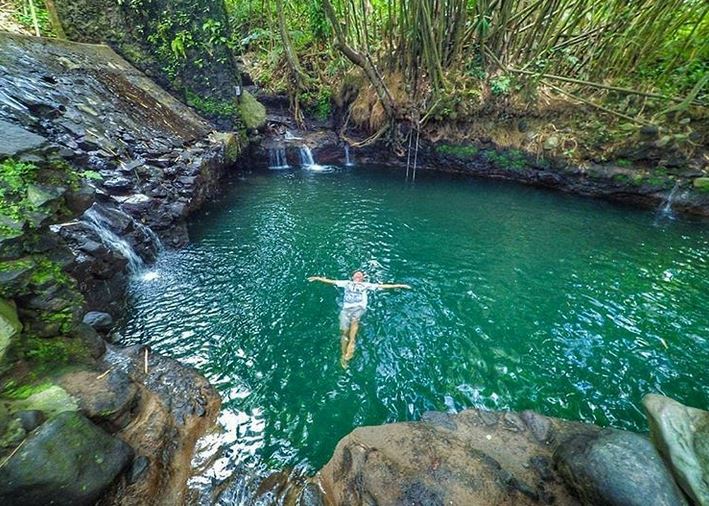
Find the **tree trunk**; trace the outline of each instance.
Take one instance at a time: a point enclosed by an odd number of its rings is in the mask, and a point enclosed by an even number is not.
[[[377,95],[382,104],[388,119],[394,121],[397,117],[396,107],[393,100],[385,84],[374,67],[367,55],[359,52],[347,44],[346,38],[340,25],[333,7],[329,0],[324,0],[323,4],[326,15],[332,24],[335,35],[335,47],[343,53],[343,55],[353,63],[361,68],[374,88]]]

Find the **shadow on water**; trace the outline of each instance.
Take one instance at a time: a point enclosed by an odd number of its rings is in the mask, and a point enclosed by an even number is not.
[[[415,183],[404,181],[403,173],[360,167],[322,175],[303,170],[251,173],[236,182],[191,222],[192,244],[183,250],[162,253],[155,267],[160,276],[150,282],[132,281],[128,316],[119,329],[125,343],[149,341],[153,348],[200,369],[220,391],[224,407],[220,420],[223,430],[204,439],[195,463],[203,468],[191,484],[199,490],[225,489],[224,504],[250,503],[260,477],[273,470],[295,469],[294,473],[311,473],[328,460],[338,440],[357,426],[418,419],[426,410],[456,411],[472,406],[493,409],[532,409],[554,416],[637,430],[647,429],[639,403],[643,394],[657,391],[691,405],[706,405],[709,392],[706,377],[709,295],[709,235],[705,224],[678,219],[655,227],[653,213],[508,183],[418,175]],[[338,309],[341,293],[334,288],[305,281],[310,274],[345,279],[354,269],[364,269],[372,281],[409,283],[414,290],[373,293],[360,330],[356,355],[348,371],[339,367]]]

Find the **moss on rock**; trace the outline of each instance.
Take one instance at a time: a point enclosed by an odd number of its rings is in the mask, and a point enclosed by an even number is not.
[[[244,90],[240,98],[238,107],[241,118],[245,126],[250,129],[257,129],[263,126],[266,120],[266,108],[251,94],[248,91]]]

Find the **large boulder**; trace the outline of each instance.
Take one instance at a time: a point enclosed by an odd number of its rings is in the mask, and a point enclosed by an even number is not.
[[[1,362],[10,344],[12,338],[21,332],[22,328],[22,325],[18,318],[15,305],[11,302],[4,299],[0,299],[0,362]]]
[[[709,505],[709,412],[686,406],[670,398],[659,395],[650,394],[644,397],[643,402],[648,418],[651,438],[671,469],[678,483],[689,497],[696,503],[703,506]]]
[[[573,437],[561,444],[554,454],[554,459],[557,469],[570,486],[574,489],[584,504],[591,505],[620,506],[674,506],[687,504],[680,491],[657,451],[648,439],[638,434],[612,429],[605,429],[597,434],[581,434]]]
[[[52,419],[30,434],[18,451],[5,462],[0,477],[0,503],[21,506],[32,506],[42,504],[74,506],[93,504],[114,480],[132,458],[132,449],[124,442],[109,435],[76,412],[65,412]]]
[[[520,505],[545,504],[570,505],[579,503],[554,470],[552,463],[553,442],[573,434],[596,432],[597,428],[583,424],[561,421],[535,414],[498,413],[479,410],[468,410],[455,415],[433,412],[425,414],[422,421],[358,428],[340,441],[331,459],[318,475],[316,488],[324,491],[323,503],[355,505]]]
[[[111,370],[106,374],[91,370],[70,372],[63,375],[58,379],[58,383],[72,396],[77,399],[81,411],[94,422],[99,423],[110,430],[118,430],[126,426],[130,421],[130,413],[136,403],[138,390],[136,384],[123,372],[116,370]]]

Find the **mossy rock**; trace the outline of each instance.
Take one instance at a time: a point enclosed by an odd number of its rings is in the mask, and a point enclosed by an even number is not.
[[[22,325],[18,318],[16,308],[13,303],[4,299],[0,299],[0,363],[5,355],[6,351],[10,344],[12,338],[14,337],[22,331]]]
[[[0,503],[20,505],[48,504],[61,505],[92,505],[99,498],[131,460],[133,452],[129,445],[117,438],[111,436],[78,413],[64,413],[46,422],[28,436],[23,445],[4,464],[0,481]]]
[[[238,107],[241,118],[245,126],[249,129],[257,129],[263,126],[266,120],[266,109],[252,94],[245,90],[244,90],[240,98]]]
[[[698,177],[693,180],[693,187],[698,190],[702,192],[709,192],[709,177]]]
[[[11,407],[11,411],[16,412],[20,411],[35,410],[41,411],[48,417],[53,417],[66,411],[77,411],[79,408],[77,401],[66,390],[59,386],[45,383],[35,387],[36,391],[24,399],[20,399],[12,402]],[[32,391],[31,387],[28,391]]]

